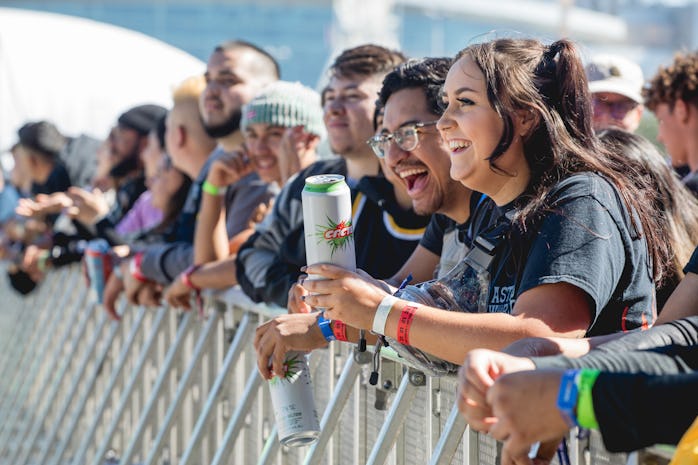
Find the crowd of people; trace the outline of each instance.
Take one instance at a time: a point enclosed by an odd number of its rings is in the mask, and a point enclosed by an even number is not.
[[[371,44],[348,48],[334,58],[320,93],[299,83],[280,80],[281,69],[270,53],[246,41],[225,42],[214,48],[202,76],[191,77],[173,91],[171,109],[145,103],[121,114],[105,141],[66,137],[49,121],[29,122],[18,130],[18,143],[11,149],[15,164],[0,193],[0,220],[3,225],[2,249],[13,288],[29,294],[49,270],[79,261],[93,238],[107,240],[116,264],[104,288],[103,307],[111,319],[120,320],[117,303],[121,297],[135,304],[191,309],[201,305],[200,291],[238,286],[253,300],[288,308],[288,313],[261,324],[254,335],[259,371],[266,380],[283,373],[288,351],[313,351],[335,341],[389,346],[433,376],[459,372],[458,406],[470,425],[503,442],[501,463],[531,463],[531,445],[540,441],[539,458],[548,459],[571,427],[598,428],[609,451],[632,451],[658,442],[676,444],[698,416],[698,405],[691,391],[696,380],[698,325],[698,175],[698,52],[680,54],[646,83],[639,66],[620,56],[601,55],[584,64],[575,43],[562,39],[550,44],[519,38],[490,40],[463,48],[456,56],[409,59],[400,52]],[[343,175],[350,189],[357,272],[328,264],[307,265],[301,196],[306,177],[329,173]],[[669,161],[637,131],[645,108],[655,114]]]

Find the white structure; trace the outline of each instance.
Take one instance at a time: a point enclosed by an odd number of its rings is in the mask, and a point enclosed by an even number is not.
[[[67,135],[86,133],[99,138],[105,137],[121,112],[132,106],[143,103],[154,103],[170,107],[172,88],[186,78],[203,72],[206,66],[199,60],[173,47],[142,34],[114,26],[74,17],[0,7],[0,152],[8,149],[16,140],[16,130],[27,120],[47,119],[53,122]]]

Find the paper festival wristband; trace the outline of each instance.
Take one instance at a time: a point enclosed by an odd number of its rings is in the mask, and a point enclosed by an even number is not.
[[[386,323],[390,312],[393,306],[398,300],[398,298],[392,295],[386,295],[382,300],[378,306],[373,318],[372,327],[372,332],[376,334],[384,335]]]
[[[336,338],[333,332],[331,325],[331,320],[326,319],[323,312],[318,314],[317,323],[326,341],[329,342],[336,340]]]
[[[143,253],[137,253],[131,261],[130,264],[130,272],[133,277],[137,280],[141,282],[149,282],[148,278],[144,276],[141,270],[141,265],[143,257]]]
[[[332,320],[331,322],[334,335],[336,340],[345,342],[348,341],[346,330],[347,332],[346,325],[340,320]]]
[[[416,306],[406,305],[402,310],[399,318],[397,330],[397,341],[401,344],[405,345],[409,345],[409,334],[410,330],[417,307]]]
[[[206,179],[202,185],[202,191],[213,196],[220,196],[224,194],[225,192],[225,188],[220,187],[216,186],[209,182]]]
[[[592,392],[593,387],[600,373],[600,370],[586,369],[582,369],[579,378],[579,393],[577,403],[577,417],[579,425],[584,428],[589,428],[598,429],[598,423],[595,415],[593,403]]]

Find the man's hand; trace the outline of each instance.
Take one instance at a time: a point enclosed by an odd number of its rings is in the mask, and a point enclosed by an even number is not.
[[[317,313],[312,314],[289,314],[280,316],[259,326],[256,331],[254,346],[257,352],[257,358],[258,368],[264,379],[271,379],[275,374],[283,376],[283,370],[286,353],[290,351],[308,351],[328,345],[317,323]]]
[[[535,369],[535,366],[530,359],[511,356],[500,352],[486,349],[479,349],[470,351],[459,371],[459,386],[457,398],[458,408],[472,429],[484,432],[488,432],[496,420],[486,398],[488,391],[498,378],[504,374],[517,371]]]
[[[175,308],[182,308],[186,310],[191,310],[191,297],[192,291],[189,287],[185,285],[180,275],[176,278],[174,280],[165,290],[163,298],[169,305]]]
[[[76,219],[84,224],[89,225],[95,224],[102,218],[108,214],[109,210],[109,206],[104,195],[100,190],[95,188],[92,192],[87,191],[83,189],[75,187],[71,187],[67,193],[73,204],[67,208],[67,212],[70,217]]]
[[[215,186],[221,188],[228,186],[236,182],[245,176],[252,172],[252,165],[244,152],[240,151],[234,151],[236,152],[226,153],[219,157],[211,166],[206,180]]]
[[[109,318],[115,321],[120,321],[121,317],[116,310],[116,302],[119,296],[124,289],[123,281],[114,273],[112,273],[107,281],[105,285],[103,299],[103,307]]]
[[[491,436],[504,442],[502,453],[502,464],[525,464],[532,463],[527,454],[534,442],[557,441],[567,433],[569,429],[556,405],[556,401],[563,371],[559,370],[539,370],[537,371],[524,371],[501,376],[488,391],[487,399],[497,420],[489,430]]]

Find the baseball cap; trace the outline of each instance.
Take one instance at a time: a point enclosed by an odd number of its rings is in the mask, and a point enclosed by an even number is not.
[[[587,65],[585,69],[589,85],[589,91],[593,93],[606,92],[619,94],[639,103],[643,102],[641,91],[644,83],[644,79],[642,71],[638,64],[621,56],[615,55],[605,54],[595,56]]]

